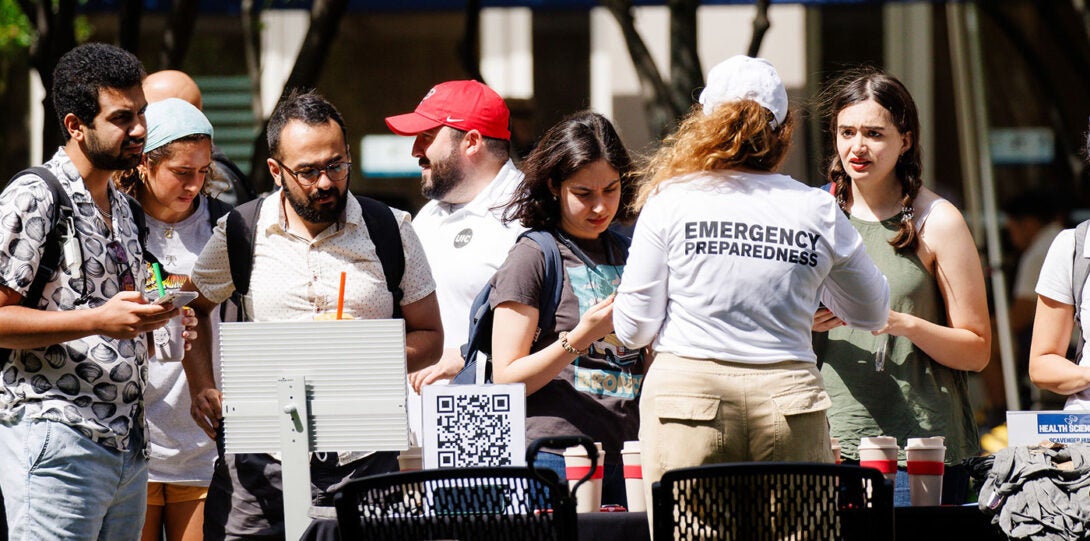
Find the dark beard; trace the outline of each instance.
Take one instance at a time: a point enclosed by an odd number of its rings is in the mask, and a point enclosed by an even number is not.
[[[341,193],[334,189],[316,191],[304,198],[297,197],[292,190],[285,186],[282,191],[293,209],[304,221],[316,224],[331,223],[338,220],[346,207],[347,201],[347,192]],[[334,207],[326,209],[320,209],[313,206],[313,202],[331,194],[337,196],[337,203]]]
[[[85,151],[87,159],[96,169],[112,171],[121,171],[134,168],[141,163],[141,155],[139,153],[129,157],[124,156],[123,150],[117,154],[113,154],[110,149],[104,147],[99,145],[99,139],[93,136],[86,139]],[[126,139],[122,145],[122,149],[132,144],[143,142],[143,139]]]
[[[421,192],[423,196],[430,200],[437,200],[442,201],[444,197],[464,180],[465,172],[456,162],[456,149],[452,149],[451,153],[442,162],[431,162],[431,184],[422,184]]]

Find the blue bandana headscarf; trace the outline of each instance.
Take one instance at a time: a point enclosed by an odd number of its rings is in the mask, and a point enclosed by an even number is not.
[[[144,152],[146,153],[186,136],[198,134],[204,134],[211,137],[213,133],[213,128],[208,120],[201,111],[191,104],[178,98],[168,98],[148,105],[145,113],[147,125],[147,134]]]

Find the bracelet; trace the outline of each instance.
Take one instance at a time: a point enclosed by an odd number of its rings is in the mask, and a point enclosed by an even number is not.
[[[582,349],[582,351],[577,349],[571,345],[568,339],[569,331],[563,331],[559,333],[560,344],[563,349],[569,353],[579,356],[584,355],[587,351]]]

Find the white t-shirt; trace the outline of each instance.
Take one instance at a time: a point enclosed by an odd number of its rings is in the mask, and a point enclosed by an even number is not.
[[[507,206],[523,178],[522,174],[509,159],[491,183],[470,202],[456,208],[434,200],[425,205],[411,222],[431,266],[440,271],[434,273],[436,292],[444,328],[444,348],[457,348],[466,342],[469,325],[469,312],[473,300],[506,258],[517,237],[525,228],[516,222],[506,225],[502,222],[503,206]]]
[[[624,344],[636,348],[654,341],[654,349],[694,358],[707,358],[758,364],[788,360],[817,361],[811,343],[811,326],[820,300],[850,326],[871,330],[883,327],[888,317],[889,293],[887,281],[867,255],[859,235],[829,193],[806,186],[785,175],[725,171],[670,181],[647,201],[636,224],[632,245],[614,306],[615,332]]]
[[[1073,259],[1075,247],[1074,229],[1067,229],[1060,232],[1053,241],[1041,268],[1036,290],[1037,294],[1068,305],[1074,305],[1073,288]],[[1083,302],[1081,308],[1081,331],[1084,336],[1089,336],[1090,324],[1090,296],[1090,279],[1083,286],[1082,294]],[[1090,389],[1068,396],[1064,410],[1090,410]],[[1083,346],[1081,366],[1090,366],[1090,342],[1085,342]],[[1083,257],[1090,257],[1090,235],[1081,250]]]
[[[1036,300],[1035,287],[1038,281],[1040,271],[1052,242],[1063,229],[1062,224],[1051,222],[1041,228],[1031,243],[1020,257],[1014,279],[1013,298],[1026,298]]]
[[[191,404],[189,391],[181,362],[160,362],[150,350],[148,380],[145,396],[149,433],[149,482],[155,482],[202,486],[209,486],[216,457],[215,442],[208,437],[185,412],[189,412]],[[147,248],[159,261],[162,267],[164,282],[168,289],[179,289],[188,278],[200,252],[212,234],[207,200],[201,196],[198,211],[176,224],[168,224],[146,215],[148,231]],[[220,313],[218,309],[211,312],[212,328],[212,364],[217,385],[219,384],[219,357],[218,336]],[[156,332],[167,332],[162,328]]]
[[[504,224],[502,220],[504,209],[510,202],[524,176],[509,159],[493,180],[469,203],[456,207],[432,199],[422,208],[412,222],[430,265],[440,271],[433,273],[444,333],[444,348],[459,348],[467,341],[470,317],[469,313],[473,300],[505,260],[518,235],[526,229],[517,223]],[[422,441],[422,408],[420,396],[409,386],[408,410],[410,429],[417,441]]]

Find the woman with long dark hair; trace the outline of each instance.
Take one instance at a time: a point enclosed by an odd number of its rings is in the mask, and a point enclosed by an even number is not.
[[[895,436],[901,449],[894,502],[908,505],[908,481],[903,450],[908,438],[943,436],[947,445],[943,503],[963,503],[969,477],[960,465],[963,459],[978,454],[979,442],[967,387],[968,373],[981,371],[989,361],[991,336],[983,273],[976,246],[960,211],[922,184],[919,116],[913,98],[899,80],[878,70],[866,69],[846,74],[824,96],[836,149],[827,173],[839,206],[862,236],[868,253],[890,282],[891,308],[887,325],[873,333],[840,325],[837,310],[820,310],[815,319],[815,330],[829,332],[816,340],[816,349],[824,365],[822,371],[833,405],[829,412],[832,434],[839,439],[843,458],[857,460],[859,438],[880,435]]]
[[[522,166],[526,176],[506,217],[530,229],[551,232],[563,261],[564,272],[561,298],[552,328],[539,328],[539,300],[543,294],[544,254],[536,242],[525,238],[518,241],[492,280],[490,303],[494,308],[493,361],[495,383],[523,382],[527,388],[527,440],[548,436],[584,434],[604,445],[603,503],[622,504],[626,502],[620,452],[624,441],[638,438],[637,402],[647,362],[641,349],[627,349],[613,337],[612,298],[624,268],[628,241],[608,229],[614,221],[626,218],[632,196],[631,159],[611,123],[598,113],[580,112],[551,127]],[[537,466],[554,470],[564,479],[564,457],[544,451],[538,455]]]

